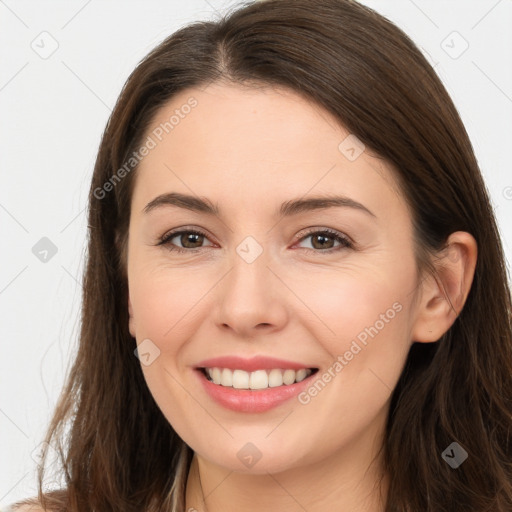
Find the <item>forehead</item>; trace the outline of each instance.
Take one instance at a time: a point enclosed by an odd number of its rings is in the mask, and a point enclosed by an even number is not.
[[[134,198],[135,202],[148,201],[162,192],[175,191],[214,198],[221,205],[224,200],[232,203],[235,196],[248,210],[258,211],[266,201],[280,201],[309,194],[341,193],[361,202],[371,200],[375,208],[385,207],[389,210],[392,201],[403,207],[392,170],[366,148],[360,153],[364,146],[327,111],[296,93],[284,88],[252,88],[229,85],[213,84],[204,89],[193,88],[182,91],[160,108],[151,123],[146,135],[153,140],[154,146],[138,167]]]
[[[301,157],[306,155],[316,158],[316,152],[332,147],[333,137],[337,139],[348,132],[326,111],[309,100],[286,88],[264,87],[253,88],[246,86],[212,84],[204,89],[196,88],[183,91],[174,97],[157,112],[152,124],[153,129],[163,129],[162,137],[174,146],[191,141],[191,134],[197,143],[201,143],[201,149],[216,156],[226,152],[232,162],[237,157],[245,159],[252,157],[264,159],[266,154],[259,151],[263,149],[275,156],[281,152],[283,159],[291,159],[300,149]],[[312,152],[308,151],[314,145],[318,147]],[[196,105],[192,108],[187,106],[192,103]],[[293,150],[292,154],[284,152],[288,150]]]

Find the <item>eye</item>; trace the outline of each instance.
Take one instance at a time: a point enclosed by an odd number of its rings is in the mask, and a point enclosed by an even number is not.
[[[167,246],[168,250],[184,253],[189,252],[194,252],[195,250],[202,249],[201,244],[203,239],[207,238],[205,233],[195,230],[179,230],[181,231],[176,231],[165,234],[160,240],[157,245],[163,245]],[[178,239],[179,243],[183,244],[183,248],[178,246],[171,241],[176,238]]]
[[[208,240],[207,235],[202,231],[190,229],[182,229],[177,231],[173,231],[164,235],[157,244],[166,246],[168,250],[183,253],[195,252],[204,248],[202,245],[204,239]],[[353,248],[353,244],[348,238],[337,231],[326,228],[325,229],[311,231],[300,237],[300,241],[311,238],[313,248],[303,248],[309,252],[327,252],[329,253],[349,248]],[[179,246],[172,242],[175,238],[183,246]],[[337,247],[331,247],[334,242],[340,243]]]
[[[313,249],[305,248],[309,253],[310,251],[317,252],[327,252],[329,253],[349,248],[353,248],[353,244],[349,239],[349,238],[338,232],[328,228],[324,228],[326,229],[310,231],[300,238],[300,240],[305,240],[309,238],[312,240]],[[331,240],[340,244],[337,247],[333,247]]]

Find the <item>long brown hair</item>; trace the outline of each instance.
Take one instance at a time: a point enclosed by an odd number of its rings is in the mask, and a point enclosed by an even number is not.
[[[475,237],[479,251],[473,284],[464,307],[448,332],[436,343],[413,343],[403,372],[392,396],[383,454],[391,482],[385,512],[512,511],[512,366],[511,299],[502,247],[492,208],[467,132],[444,86],[421,52],[403,31],[371,9],[350,0],[271,0],[244,3],[217,21],[198,22],[180,29],[156,47],[129,76],[105,129],[96,162],[89,196],[88,257],[83,283],[83,303],[79,349],[46,436],[46,442],[60,451],[65,486],[59,491],[43,493],[44,463],[39,468],[39,500],[51,510],[79,512],[185,510],[184,490],[193,451],[179,438],[152,398],[134,351],[136,344],[128,330],[127,284],[124,253],[136,165],[113,178],[142,144],[153,116],[175,93],[221,80],[240,85],[284,86],[303,95],[335,116],[339,122],[394,168],[413,217],[418,270],[434,273],[434,259],[452,232],[465,230]],[[455,470],[440,455],[454,441],[468,452],[467,460]]]

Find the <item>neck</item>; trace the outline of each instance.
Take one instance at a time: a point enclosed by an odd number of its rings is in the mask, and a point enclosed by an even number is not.
[[[389,481],[388,475],[383,473],[381,455],[376,455],[382,445],[382,430],[378,436],[374,431],[358,438],[319,462],[305,466],[295,467],[279,473],[256,474],[238,473],[219,466],[195,454],[189,472],[186,489],[186,510],[196,512],[228,512],[242,510],[249,512],[265,510],[279,510],[285,512],[325,512],[325,510],[349,510],[353,512],[384,512]]]

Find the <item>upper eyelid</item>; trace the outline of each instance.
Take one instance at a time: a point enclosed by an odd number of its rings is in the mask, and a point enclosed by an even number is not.
[[[342,232],[337,230],[333,228],[321,227],[311,227],[309,228],[305,228],[295,235],[294,234],[294,238],[300,238],[306,235],[313,234],[319,232],[333,232],[330,234],[336,234],[350,238]],[[166,238],[169,236],[184,233],[189,233],[191,232],[199,234],[209,237],[211,236],[207,232],[201,228],[188,227],[187,226],[180,228],[176,228],[176,230],[170,230],[164,233],[160,238]]]

